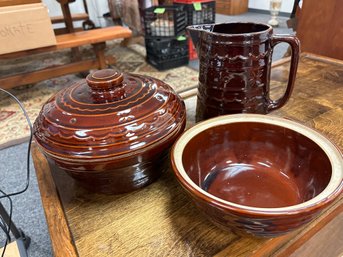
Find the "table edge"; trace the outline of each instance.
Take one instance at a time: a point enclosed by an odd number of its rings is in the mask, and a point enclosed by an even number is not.
[[[54,256],[73,257],[79,257],[75,243],[66,218],[62,203],[47,161],[38,148],[35,142],[32,142],[32,155],[38,181],[44,181],[44,183],[38,183],[43,206],[51,240]],[[298,241],[299,237],[295,237],[288,246],[289,239],[293,237],[293,233],[291,233],[286,235],[266,241],[257,251],[253,253],[253,256],[263,256],[266,254],[271,254],[270,249],[278,251],[282,257],[293,252],[301,246]],[[332,206],[325,212],[330,214],[318,218],[320,227],[315,226],[303,233],[299,234],[301,241],[304,242],[303,239],[308,239],[315,235],[319,230],[332,220],[337,212],[341,210],[343,206]],[[301,54],[301,57],[308,58],[324,62],[335,63],[343,65],[343,61],[306,52]],[[197,95],[197,87],[193,87],[189,89],[178,93],[184,99]],[[290,61],[290,57],[286,57],[272,63],[272,67],[276,67],[281,65]],[[329,211],[335,208],[335,210],[329,213]],[[48,215],[54,212],[54,215]],[[64,235],[60,232],[65,232]],[[222,252],[226,251],[224,248]]]
[[[64,210],[58,191],[51,173],[51,170],[47,161],[43,154],[39,149],[36,143],[33,140],[31,150],[34,164],[42,203],[45,215],[51,241],[53,253],[55,257],[79,257],[78,252],[67,221]]]

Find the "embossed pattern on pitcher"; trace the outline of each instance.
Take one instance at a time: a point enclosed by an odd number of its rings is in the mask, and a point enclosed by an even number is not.
[[[187,27],[194,43],[197,47],[199,58],[200,68],[196,116],[196,120],[199,121],[224,114],[247,113],[255,113],[264,114],[281,107],[285,104],[289,97],[293,88],[298,59],[299,42],[294,36],[275,36],[271,27],[265,24],[249,23],[223,23],[221,24],[214,24],[198,25]],[[290,44],[292,49],[292,62],[289,82],[284,96],[275,101],[271,100],[269,96],[269,90],[270,76],[273,47],[280,42],[285,42]]]
[[[270,34],[262,35],[256,40],[252,39],[240,42],[228,41],[228,39],[217,35],[207,35],[203,36],[200,50],[200,68],[197,107],[197,120],[200,120],[224,114],[242,113],[259,113],[263,114],[267,112],[266,107],[268,103],[270,65],[272,49],[268,41]]]

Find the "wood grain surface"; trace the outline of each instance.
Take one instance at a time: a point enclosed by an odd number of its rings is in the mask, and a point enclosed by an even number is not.
[[[342,45],[343,37],[343,5],[341,0],[325,0],[321,1],[311,0],[302,1],[303,3],[297,29],[297,35],[301,42],[302,51],[305,51],[322,55],[343,60],[343,43]]]
[[[70,256],[78,256],[67,222],[63,208],[62,204],[61,204],[57,190],[51,174],[48,163],[44,157],[42,156],[37,147],[32,147],[32,156],[39,156],[39,158],[33,158],[34,164],[36,170],[42,172],[37,172],[37,179],[39,186],[41,197],[44,204],[44,210],[45,214],[48,218],[49,222],[47,223],[49,232],[54,240],[51,241],[54,254],[56,257],[61,256],[69,257]]]
[[[216,3],[216,13],[230,15],[236,15],[244,13],[248,11],[248,0],[217,0]]]
[[[42,1],[40,0],[0,0],[0,7],[9,6],[19,5],[26,4],[40,3]]]
[[[71,19],[74,21],[81,21],[89,19],[89,15],[86,13],[76,13],[71,15]],[[50,17],[52,24],[61,23],[65,21],[65,19],[63,15],[59,15],[61,16],[56,16]]]
[[[77,253],[63,252],[61,247],[55,252],[56,256],[129,256],[287,256],[339,256],[343,254],[343,236],[342,197],[321,214],[321,216],[308,225],[292,233],[277,238],[269,239],[248,237],[221,230],[210,223],[196,208],[177,182],[171,171],[165,173],[158,181],[143,189],[129,194],[110,196],[90,193],[79,187],[76,182],[59,169],[47,166],[44,156],[34,147],[33,156],[51,237],[53,244],[63,246],[65,241],[71,244],[73,238]],[[326,135],[343,150],[343,62],[329,60],[304,54],[301,59],[294,91],[290,101],[281,109],[272,113],[274,115],[291,118],[314,128]],[[273,97],[282,95],[288,75],[289,61],[284,61],[273,67],[271,89]],[[188,116],[188,126],[194,124],[195,97],[183,92],[182,95],[189,96],[186,100]],[[59,222],[63,226],[59,230]],[[47,193],[52,195],[48,198]],[[58,218],[56,223],[56,213]]]
[[[129,29],[121,26],[114,26],[110,27],[102,28],[92,30],[82,31],[71,33],[59,35],[56,36],[57,45],[40,48],[11,53],[0,55],[1,58],[16,58],[50,51],[54,51],[67,48],[71,48],[89,44],[94,44],[116,39],[122,39],[131,37],[132,33]]]
[[[28,50],[1,55],[0,58],[13,58],[29,56],[35,54],[49,51],[53,51],[66,48],[71,48],[74,58],[73,62],[61,65],[49,67],[43,69],[26,72],[3,77],[0,78],[0,87],[4,89],[9,89],[18,86],[37,82],[59,76],[86,71],[93,69],[103,69],[115,62],[115,58],[105,55],[106,40],[121,39],[131,37],[131,31],[125,27],[119,26],[113,26],[111,27],[103,28],[77,32],[66,34],[56,36],[57,44],[58,45]],[[93,59],[86,59],[82,60],[80,53],[76,47],[80,46],[88,44],[93,45],[94,55]]]

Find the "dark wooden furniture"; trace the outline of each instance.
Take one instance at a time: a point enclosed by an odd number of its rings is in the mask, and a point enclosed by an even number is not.
[[[92,45],[94,52],[94,59],[82,60],[82,57],[75,59],[71,63],[63,65],[50,67],[40,70],[3,77],[0,78],[0,87],[6,89],[22,85],[33,83],[47,79],[68,74],[75,73],[92,69],[102,69],[115,62],[115,58],[112,56],[105,57],[106,41],[111,40],[129,38],[132,34],[130,30],[121,26],[116,26],[112,27],[70,33],[56,36],[57,45],[53,46],[18,52],[8,54],[0,55],[0,58],[11,58],[24,57],[33,54],[58,50],[68,48],[73,48],[85,45]]]
[[[86,13],[78,13],[76,14],[72,14],[71,17],[72,21],[89,21],[89,15]],[[62,15],[60,16],[56,16],[50,17],[51,19],[52,24],[64,23],[65,21],[64,16]],[[67,28],[63,27],[61,28],[55,28],[54,31],[55,35],[58,35],[68,33],[68,32]],[[74,32],[84,30],[82,27],[77,27],[79,28],[74,28]]]
[[[32,154],[36,170],[37,177],[55,256],[93,256],[251,256],[341,256],[343,252],[343,195],[310,224],[290,234],[270,239],[246,237],[223,231],[214,226],[200,214],[175,179],[171,171],[164,174],[158,181],[143,189],[125,195],[109,196],[89,193],[78,186],[74,180],[56,168],[50,167],[39,149],[34,145]],[[314,128],[327,136],[343,151],[343,76],[343,62],[313,55],[303,54],[301,59],[293,95],[287,104],[279,110],[268,114],[290,118]],[[274,65],[271,85],[274,98],[282,95],[288,76],[289,58]],[[195,89],[182,93],[188,108],[188,125],[194,124]]]
[[[78,13],[76,14],[72,14],[71,17],[73,21],[82,21],[88,19],[89,19],[89,15],[86,13]],[[57,16],[51,17],[51,20],[52,24],[61,23],[65,21],[63,15],[59,16]]]
[[[69,6],[70,3],[75,2],[75,0],[55,0],[60,4],[62,12],[64,19],[65,24],[66,26],[67,32],[74,32],[73,20],[72,17]]]
[[[70,11],[69,4],[76,1],[77,0],[55,0],[60,3],[61,8],[63,16],[59,16],[51,17],[51,21],[53,24],[60,23],[65,23],[65,28],[58,28],[54,29],[56,35],[62,34],[79,31],[82,30],[90,29],[94,29],[95,28],[95,24],[89,18],[88,12],[88,8],[86,0],[83,0],[84,9],[85,13],[80,13],[72,14]],[[74,28],[73,23],[75,21],[83,21],[82,26],[82,28]]]
[[[297,31],[297,35],[301,42],[301,47],[302,51],[309,52],[338,59],[343,60],[343,5],[341,0],[327,0],[323,1],[309,0],[304,0],[302,7],[301,12],[298,18]]]
[[[248,11],[248,0],[216,0],[216,13],[230,15],[236,15],[244,13]]]

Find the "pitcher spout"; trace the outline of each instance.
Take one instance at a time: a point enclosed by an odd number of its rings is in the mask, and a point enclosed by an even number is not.
[[[198,54],[199,54],[199,46],[200,40],[202,33],[208,33],[212,32],[214,25],[215,24],[206,24],[202,25],[195,25],[189,26],[186,28],[190,36]]]

